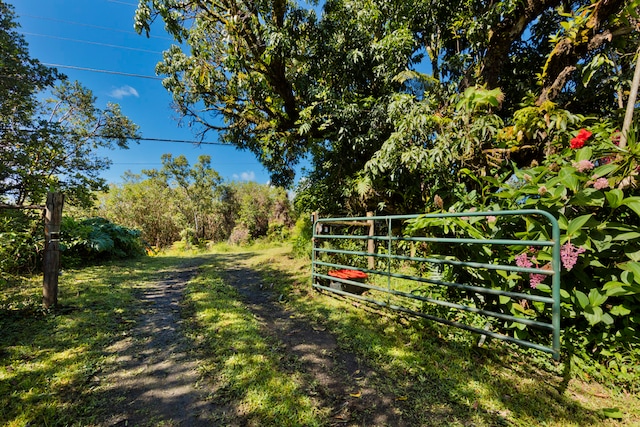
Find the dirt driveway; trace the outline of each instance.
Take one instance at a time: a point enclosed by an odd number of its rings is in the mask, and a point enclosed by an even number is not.
[[[116,361],[95,380],[110,403],[111,416],[100,426],[204,426],[229,425],[228,406],[219,406],[209,392],[207,382],[200,382],[198,370],[202,355],[190,350],[190,342],[184,335],[181,313],[181,303],[185,286],[198,272],[198,267],[212,258],[203,257],[190,260],[159,280],[144,287],[139,302],[143,308],[141,316],[127,335],[106,350]],[[371,384],[373,379],[380,374],[359,361],[354,354],[341,351],[330,331],[296,316],[284,308],[257,272],[242,266],[232,255],[216,255],[220,264],[226,267],[220,272],[226,283],[238,289],[243,302],[259,321],[264,334],[280,342],[287,355],[284,359],[296,363],[283,363],[282,372],[296,370],[314,386],[316,400],[331,413],[326,425],[355,426],[402,426],[409,425],[394,407],[394,397],[375,389]]]

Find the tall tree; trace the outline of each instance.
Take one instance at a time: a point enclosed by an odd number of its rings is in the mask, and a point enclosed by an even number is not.
[[[217,195],[217,188],[221,181],[219,174],[211,166],[211,157],[207,155],[198,156],[198,161],[192,168],[184,154],[174,158],[171,154],[163,154],[162,159],[163,168],[159,170],[147,170],[143,171],[146,175],[163,183],[164,187],[174,189],[174,206],[181,214],[183,221],[183,227],[187,226],[191,228],[196,238],[204,239],[206,235],[205,222],[205,217],[212,208]]]
[[[560,107],[579,113],[598,113],[614,117],[623,99],[636,42],[637,2],[619,0],[535,1],[505,0],[489,2],[478,1],[330,0],[322,3],[322,14],[300,2],[275,0],[253,2],[238,0],[178,2],[167,0],[141,0],[135,21],[139,31],[148,31],[155,17],[163,18],[169,30],[187,48],[171,47],[156,70],[166,76],[164,84],[172,92],[180,112],[207,130],[220,131],[223,140],[254,151],[279,183],[290,184],[294,163],[308,155],[313,166],[305,185],[307,206],[332,211],[379,209],[394,211],[420,208],[433,181],[465,180],[457,173],[463,165],[490,173],[488,165],[495,163],[495,149],[511,149],[494,141],[503,129],[516,124],[523,101],[544,118],[547,110]],[[524,163],[544,156],[545,139],[529,140],[527,135],[517,141],[528,148],[518,153]]]
[[[71,83],[54,69],[46,67],[30,57],[25,39],[16,31],[15,14],[10,6],[0,0],[0,110],[0,199],[20,205],[26,203],[42,203],[47,191],[53,189],[66,192],[69,202],[89,203],[92,191],[106,188],[106,181],[99,177],[99,173],[110,166],[110,160],[95,155],[98,147],[116,148],[127,148],[129,139],[138,137],[138,127],[122,114],[117,104],[108,104],[106,108],[100,109],[95,106],[96,100],[91,91],[76,82]],[[45,91],[49,91],[50,98],[42,100]]]

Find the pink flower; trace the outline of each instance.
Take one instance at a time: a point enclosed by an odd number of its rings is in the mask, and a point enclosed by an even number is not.
[[[593,187],[598,190],[604,189],[609,187],[609,183],[607,179],[605,178],[599,178],[593,183]]]
[[[529,260],[526,252],[515,257],[516,264],[517,266],[527,268],[532,267],[533,263]]]
[[[543,282],[546,276],[543,274],[535,273],[531,273],[529,277],[530,277],[530,286],[532,289],[536,289],[539,284]]]
[[[570,147],[573,149],[578,149],[583,147],[588,139],[592,136],[592,132],[589,131],[585,129],[581,129],[576,136],[570,140]]]
[[[526,251],[525,253],[520,254],[515,257],[516,265],[520,267],[527,268],[533,267],[534,263],[537,265],[538,263],[535,255],[529,259]],[[530,273],[529,276],[530,283],[529,284],[532,289],[536,289],[545,279],[546,275],[538,273]],[[528,252],[537,252],[535,248],[530,248]],[[547,269],[548,267],[546,266],[542,269]]]
[[[595,165],[589,160],[582,160],[578,162],[573,162],[572,165],[576,168],[578,172],[583,172],[588,171],[594,168]]]
[[[538,192],[539,195],[543,195],[547,193],[548,192],[548,188],[547,190],[546,186],[543,185],[539,187]]]
[[[497,217],[495,216],[487,216],[486,218],[489,223],[493,223],[497,221]]]
[[[565,269],[569,271],[573,268],[577,261],[578,256],[586,251],[586,249],[582,247],[577,247],[573,246],[569,241],[566,244],[562,246],[560,251],[562,263]]]

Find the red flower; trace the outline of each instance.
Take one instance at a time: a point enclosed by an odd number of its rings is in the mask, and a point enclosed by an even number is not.
[[[583,147],[588,139],[592,136],[592,132],[589,131],[585,129],[581,129],[576,136],[570,140],[570,145],[572,149],[578,149]]]

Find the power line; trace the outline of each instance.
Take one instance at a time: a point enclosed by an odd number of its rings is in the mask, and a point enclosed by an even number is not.
[[[137,137],[129,136],[107,135],[101,135],[99,134],[94,136],[97,138],[112,139],[124,139],[138,141],[168,142],[169,143],[187,143],[195,145],[216,145],[223,146],[234,147],[232,144],[220,142],[179,139],[158,138],[150,137]],[[33,133],[37,132],[37,130],[31,129],[21,129],[20,132]],[[11,129],[4,129],[0,128],[0,131],[11,131]]]
[[[179,143],[188,143],[196,145],[215,145],[228,146],[232,146],[231,144],[219,142],[202,141],[188,140],[175,139],[155,138],[145,138],[141,137],[141,138],[128,137],[127,139],[133,140],[148,141],[162,142]],[[115,137],[104,137],[107,138],[117,138]]]
[[[150,79],[157,80],[163,80],[163,78],[155,76],[151,76],[138,74],[107,70],[76,66],[59,64],[47,63],[42,62],[43,65],[51,67],[67,69],[71,69],[85,71],[102,73],[116,75],[121,75],[131,77]]]
[[[55,22],[91,28],[108,31],[134,35],[139,36],[136,32],[132,31],[114,28],[99,26],[80,22],[64,20],[55,18],[44,17],[35,15],[27,14],[21,14],[20,17],[28,17],[30,18]],[[147,37],[158,39],[170,41],[174,41],[174,38],[151,35]]]
[[[116,45],[104,43],[78,39],[63,37],[35,33],[20,31],[21,34],[26,35],[40,37],[49,38],[58,40],[69,41],[87,44],[113,48],[135,51],[146,53],[159,54],[163,53],[160,51],[154,51],[146,49],[136,48],[126,46]]]
[[[120,4],[131,6],[137,7],[139,5],[135,4],[126,2],[115,0],[107,0],[107,2],[115,3]]]

